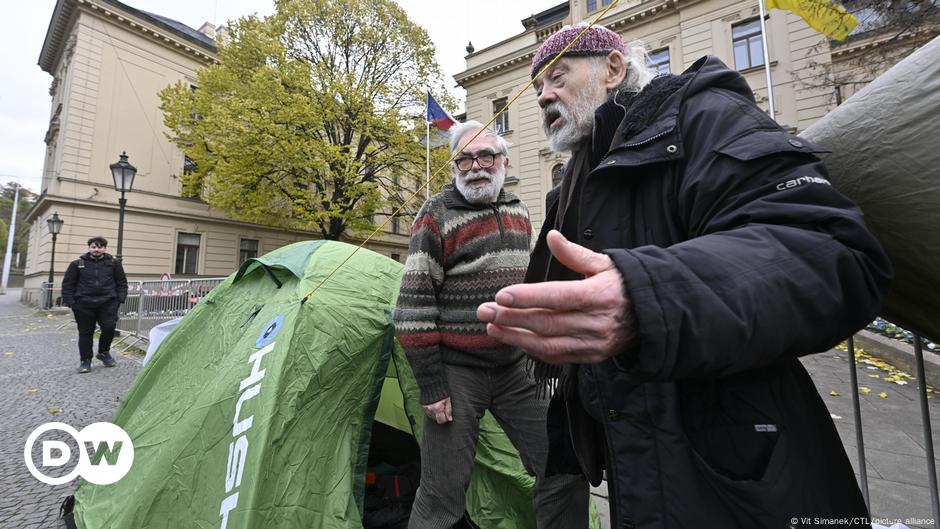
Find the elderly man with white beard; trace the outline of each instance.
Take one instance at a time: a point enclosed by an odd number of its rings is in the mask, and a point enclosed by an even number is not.
[[[613,528],[702,528],[867,527],[867,509],[835,426],[798,357],[830,349],[874,318],[887,291],[892,267],[855,206],[828,183],[818,147],[788,133],[754,103],[754,94],[742,76],[715,57],[702,57],[681,74],[649,78],[643,48],[625,45],[618,33],[595,26],[563,28],[544,41],[533,56],[532,76],[545,69],[535,83],[549,147],[571,153],[560,188],[551,194],[544,224],[531,257],[526,284],[508,286],[477,310],[492,338],[524,349],[537,360],[536,379],[557,381],[548,416],[550,446],[547,473],[579,470],[595,485],[606,476]]]
[[[426,201],[413,223],[408,257],[395,313],[396,331],[420,387],[420,398],[426,414],[421,441],[421,480],[409,523],[409,529],[449,529],[463,517],[481,418],[489,409],[518,451],[526,470],[535,477],[533,503],[538,528],[578,529],[588,526],[588,487],[584,480],[571,474],[544,478],[547,441],[545,423],[547,401],[535,398],[536,388],[520,348],[504,345],[487,335],[485,325],[476,318],[476,308],[483,302],[492,301],[497,291],[522,280],[528,264],[532,230],[525,204],[502,188],[508,166],[508,142],[478,122],[470,121],[450,128],[451,152],[459,152],[452,165],[454,182]],[[482,129],[482,133],[466,146],[462,145]]]

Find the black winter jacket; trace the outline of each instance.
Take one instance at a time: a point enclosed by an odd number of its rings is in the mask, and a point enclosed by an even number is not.
[[[105,252],[99,259],[94,259],[89,252],[71,262],[63,278],[62,287],[62,297],[64,305],[71,306],[76,304],[83,305],[98,305],[115,299],[124,304],[128,291],[127,278],[121,263]]]
[[[890,262],[864,224],[860,210],[830,186],[814,145],[788,134],[755,105],[746,80],[711,56],[692,64],[678,89],[658,99],[644,91],[637,96],[617,132],[633,129],[640,118],[648,125],[619,138],[595,158],[597,163],[578,189],[575,222],[564,221],[568,239],[610,256],[621,273],[638,322],[639,346],[604,362],[580,367],[554,396],[549,410],[549,472],[580,472],[598,482],[602,466],[607,472],[613,528],[783,528],[804,518],[846,518],[845,526],[860,526],[867,513],[851,467],[829,414],[798,357],[829,349],[877,316],[891,276]],[[549,211],[531,260],[527,281],[570,279],[570,272],[551,262],[544,238],[558,210],[550,195]],[[604,117],[599,109],[595,132]]]

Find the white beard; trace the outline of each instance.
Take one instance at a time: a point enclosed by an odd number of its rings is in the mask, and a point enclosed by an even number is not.
[[[477,170],[469,172],[465,174],[457,174],[454,179],[456,188],[467,201],[474,204],[483,204],[490,203],[496,200],[503,186],[505,178],[505,170],[497,160],[498,169],[492,174],[484,170]],[[467,180],[472,180],[477,178],[486,178],[490,181],[484,184],[480,182],[469,184]]]

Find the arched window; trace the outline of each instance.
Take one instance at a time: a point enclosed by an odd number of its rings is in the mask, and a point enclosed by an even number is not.
[[[561,184],[563,178],[564,170],[564,165],[560,163],[552,167],[551,173],[552,179],[552,187],[556,187]]]

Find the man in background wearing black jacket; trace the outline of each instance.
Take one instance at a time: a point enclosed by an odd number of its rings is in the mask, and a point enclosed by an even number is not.
[[[126,276],[121,263],[105,251],[107,247],[107,240],[99,236],[88,239],[88,252],[70,263],[62,281],[62,297],[65,305],[72,308],[79,333],[80,373],[90,372],[93,346],[93,335],[97,324],[101,329],[97,357],[107,367],[115,367],[115,361],[109,352],[118,319],[118,308],[126,299],[128,288]]]

